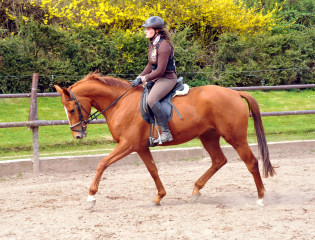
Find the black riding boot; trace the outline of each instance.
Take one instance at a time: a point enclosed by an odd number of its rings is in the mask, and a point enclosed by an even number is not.
[[[163,110],[160,102],[156,102],[151,109],[152,109],[152,113],[153,112],[157,122],[160,127],[162,132],[160,138],[160,139],[154,139],[153,143],[155,144],[159,144],[160,140],[161,140],[162,144],[164,142],[172,141],[173,139],[173,138],[168,126],[168,122],[167,115]]]

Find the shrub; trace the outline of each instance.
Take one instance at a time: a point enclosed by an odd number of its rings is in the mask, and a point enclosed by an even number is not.
[[[143,33],[141,32],[132,33],[131,31],[125,31],[120,30],[116,31],[112,31],[109,35],[109,38],[115,43],[115,47],[118,51],[118,56],[112,66],[112,73],[116,74],[116,75],[124,78],[133,79],[142,72],[147,63],[148,42]]]
[[[97,69],[104,74],[110,74],[127,79],[132,79],[141,72],[147,63],[147,54],[148,42],[143,33],[139,32],[116,30],[105,33],[103,29],[85,28],[75,28],[64,30],[57,26],[41,24],[31,19],[27,24],[22,25],[17,34],[0,40],[0,56],[2,60],[0,67],[0,93],[17,92],[29,92],[31,84],[31,76],[33,72],[38,72],[41,76],[39,87],[40,91],[54,91],[52,85],[56,83],[63,86],[69,86],[88,73]],[[219,40],[211,45],[205,46],[195,37],[192,28],[179,27],[172,35],[172,41],[174,45],[177,70],[179,75],[183,75],[186,82],[193,86],[212,84],[227,86],[272,85],[285,84],[314,83],[314,28],[308,28],[302,31],[292,31],[282,34],[273,34],[269,33],[245,38],[235,33],[222,34]],[[19,76],[13,78],[6,76]]]
[[[63,86],[69,86],[88,73],[93,71],[98,70],[104,74],[112,74],[127,79],[132,79],[136,76],[143,70],[147,63],[148,41],[141,32],[132,33],[128,31],[113,31],[106,35],[102,30],[89,28],[66,31],[53,26],[40,24],[34,21],[30,21],[25,25],[21,27],[19,33],[15,36],[0,41],[0,54],[3,59],[3,64],[0,70],[0,78],[1,84],[0,89],[2,93],[11,92],[29,92],[31,84],[31,76],[33,72],[37,72],[42,75],[39,85],[40,91],[53,91],[53,84],[59,84]],[[196,62],[202,51],[197,42],[190,41],[191,33],[191,29],[188,28],[173,35],[173,40],[176,51],[176,63],[180,72],[194,71],[198,69]],[[8,75],[21,77],[12,79],[3,77]],[[22,78],[21,75],[28,75],[26,79]]]
[[[0,37],[6,36],[12,32],[17,32],[20,25],[24,22],[28,22],[32,18],[39,22],[43,22],[45,18],[45,10],[38,5],[32,5],[30,0],[0,0],[0,31]]]
[[[305,31],[291,32],[284,34],[273,35],[269,34],[259,35],[245,40],[235,34],[222,34],[217,44],[218,49],[215,56],[215,62],[212,69],[218,72],[217,79],[212,83],[227,86],[269,85],[292,84],[301,84],[314,83],[314,48],[315,33],[314,29],[306,29]]]
[[[274,12],[274,16],[277,22],[277,23],[273,28],[273,32],[281,33],[285,31],[298,30],[302,30],[306,28],[314,26],[315,22],[315,14],[314,16],[315,6],[314,1],[306,0],[291,0],[287,1],[281,0],[259,0],[261,1],[253,0],[244,0],[243,2],[247,7],[261,10],[266,13],[276,9]]]
[[[187,0],[183,1],[167,0],[158,1],[152,0],[140,0],[136,1],[132,0],[66,0],[28,0],[32,7],[39,7],[45,11],[45,17],[41,20],[46,24],[50,24],[57,21],[64,26],[68,26],[69,23],[78,27],[87,26],[91,26],[109,31],[113,29],[119,29],[123,30],[130,29],[134,31],[149,17],[153,15],[158,15],[165,19],[171,29],[177,29],[178,26],[183,25],[187,26],[192,25],[199,35],[210,37],[209,33],[217,32],[217,33],[238,31],[240,33],[254,34],[268,30],[275,24],[273,17],[273,10],[263,13],[254,8],[244,8],[241,1],[240,5],[233,0]],[[12,18],[17,17],[12,14]]]

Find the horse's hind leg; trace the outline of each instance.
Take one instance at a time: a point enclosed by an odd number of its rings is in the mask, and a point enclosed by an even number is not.
[[[254,179],[258,194],[258,197],[257,204],[262,205],[263,205],[263,200],[265,189],[260,175],[258,162],[256,158],[252,152],[248,144],[244,142],[244,144],[236,146],[235,147],[232,143],[231,145],[235,148],[239,155],[246,165],[249,171],[252,175]]]
[[[160,205],[160,202],[162,199],[166,194],[165,188],[164,187],[160,179],[158,172],[158,170],[155,164],[151,153],[149,149],[147,148],[146,150],[140,151],[137,152],[145,164],[153,179],[156,185],[158,192],[158,194],[154,201],[155,206],[156,205]]]
[[[212,161],[212,164],[210,168],[195,182],[195,185],[193,191],[193,201],[197,200],[200,194],[200,189],[202,189],[206,183],[220,168],[226,164],[227,160],[223,153],[219,143],[220,136],[213,130],[205,133],[199,137],[205,149],[206,149],[210,156]]]

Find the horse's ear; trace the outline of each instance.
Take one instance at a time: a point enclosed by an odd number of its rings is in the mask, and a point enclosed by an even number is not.
[[[62,88],[62,90],[64,94],[67,98],[70,98],[71,96],[69,92],[66,88]]]
[[[57,85],[54,85],[54,86],[58,93],[63,94],[63,92],[61,88]]]
[[[55,89],[56,87],[57,92],[59,92],[62,96],[63,94],[67,97],[70,98],[70,94],[68,90],[65,88],[61,88],[57,85],[54,85]]]

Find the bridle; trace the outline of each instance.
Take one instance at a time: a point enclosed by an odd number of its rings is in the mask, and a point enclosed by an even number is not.
[[[102,111],[101,112],[97,111],[92,114],[89,114],[88,112],[83,106],[76,98],[72,91],[68,90],[72,97],[72,98],[67,99],[67,101],[75,101],[76,107],[79,114],[80,122],[70,126],[71,131],[83,133],[81,134],[85,135],[85,131],[84,128],[86,128],[88,123],[92,121],[93,120],[97,119],[97,117],[101,115],[106,111],[120,100],[130,89],[128,89],[119,97],[112,103],[106,108]],[[84,117],[82,113],[82,109],[89,117],[89,119],[87,121]],[[73,129],[79,125],[81,125],[81,129],[79,130]]]

